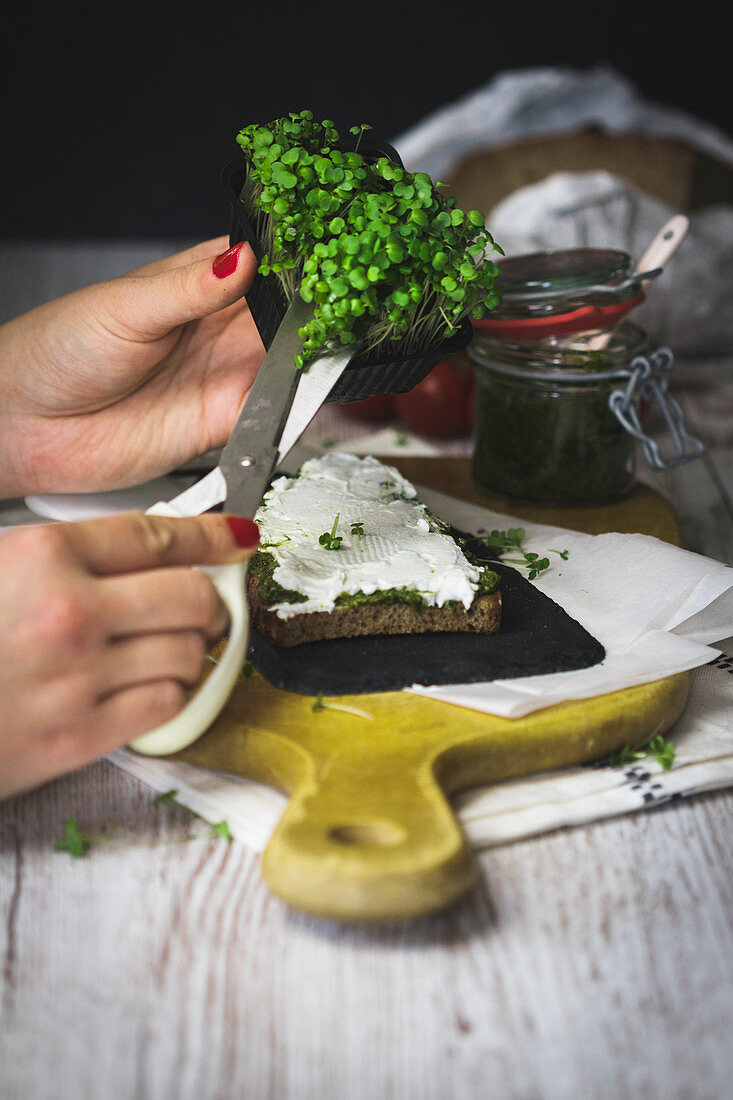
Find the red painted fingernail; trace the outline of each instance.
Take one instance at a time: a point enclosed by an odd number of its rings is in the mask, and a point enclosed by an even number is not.
[[[227,516],[226,520],[237,544],[241,548],[250,548],[256,546],[259,542],[259,530],[257,524],[250,519],[236,516]]]
[[[236,270],[240,252],[244,242],[240,241],[216,257],[213,262],[212,267],[213,274],[218,278],[222,279],[230,275]]]

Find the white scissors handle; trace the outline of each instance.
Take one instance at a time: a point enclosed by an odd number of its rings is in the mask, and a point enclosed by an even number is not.
[[[174,718],[131,742],[129,747],[141,754],[159,756],[178,752],[192,743],[211,725],[227,701],[242,670],[246,655],[249,631],[249,616],[246,595],[246,581],[247,561],[214,567],[200,567],[212,580],[229,611],[230,627],[226,648],[213,670],[180,712]],[[179,516],[187,514],[165,502],[159,502],[147,510],[149,514]]]

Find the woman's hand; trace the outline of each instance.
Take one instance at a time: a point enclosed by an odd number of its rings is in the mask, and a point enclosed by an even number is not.
[[[33,309],[0,327],[0,498],[35,492],[68,492],[118,488],[141,483],[211,449],[222,446],[230,434],[263,355],[262,345],[243,296],[254,276],[256,263],[247,244],[229,250],[223,236],[128,274],[87,287]]]
[[[36,525],[13,529],[0,536],[0,798],[30,788],[89,763],[161,724],[183,709],[187,691],[201,676],[208,647],[224,634],[228,622],[226,610],[209,576],[191,565],[214,565],[248,558],[257,546],[258,532],[253,521],[217,514],[178,519],[133,513],[74,523]]]

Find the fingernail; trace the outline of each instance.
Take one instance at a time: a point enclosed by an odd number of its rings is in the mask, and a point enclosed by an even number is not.
[[[259,542],[259,530],[257,524],[250,519],[236,516],[227,516],[226,521],[229,526],[237,545],[241,548],[250,548],[256,546]]]
[[[212,267],[213,274],[218,278],[222,279],[230,275],[236,270],[240,252],[244,242],[240,241],[216,257],[213,262]]]

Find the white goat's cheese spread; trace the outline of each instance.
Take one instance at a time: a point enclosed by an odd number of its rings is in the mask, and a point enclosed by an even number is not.
[[[275,604],[270,607],[282,620],[308,612],[331,611],[340,594],[370,593],[403,587],[418,593],[428,606],[442,606],[449,601],[459,601],[467,610],[473,601],[481,571],[470,563],[454,539],[442,532],[424,505],[416,499],[416,488],[394,468],[383,464],[372,456],[362,457],[334,451],[306,461],[296,477],[281,477],[273,483],[255,517],[260,529],[260,547],[277,558],[273,579],[285,589],[303,594],[304,602]],[[332,532],[337,515],[336,536],[342,539],[338,549],[329,550],[319,543],[320,535]]]

